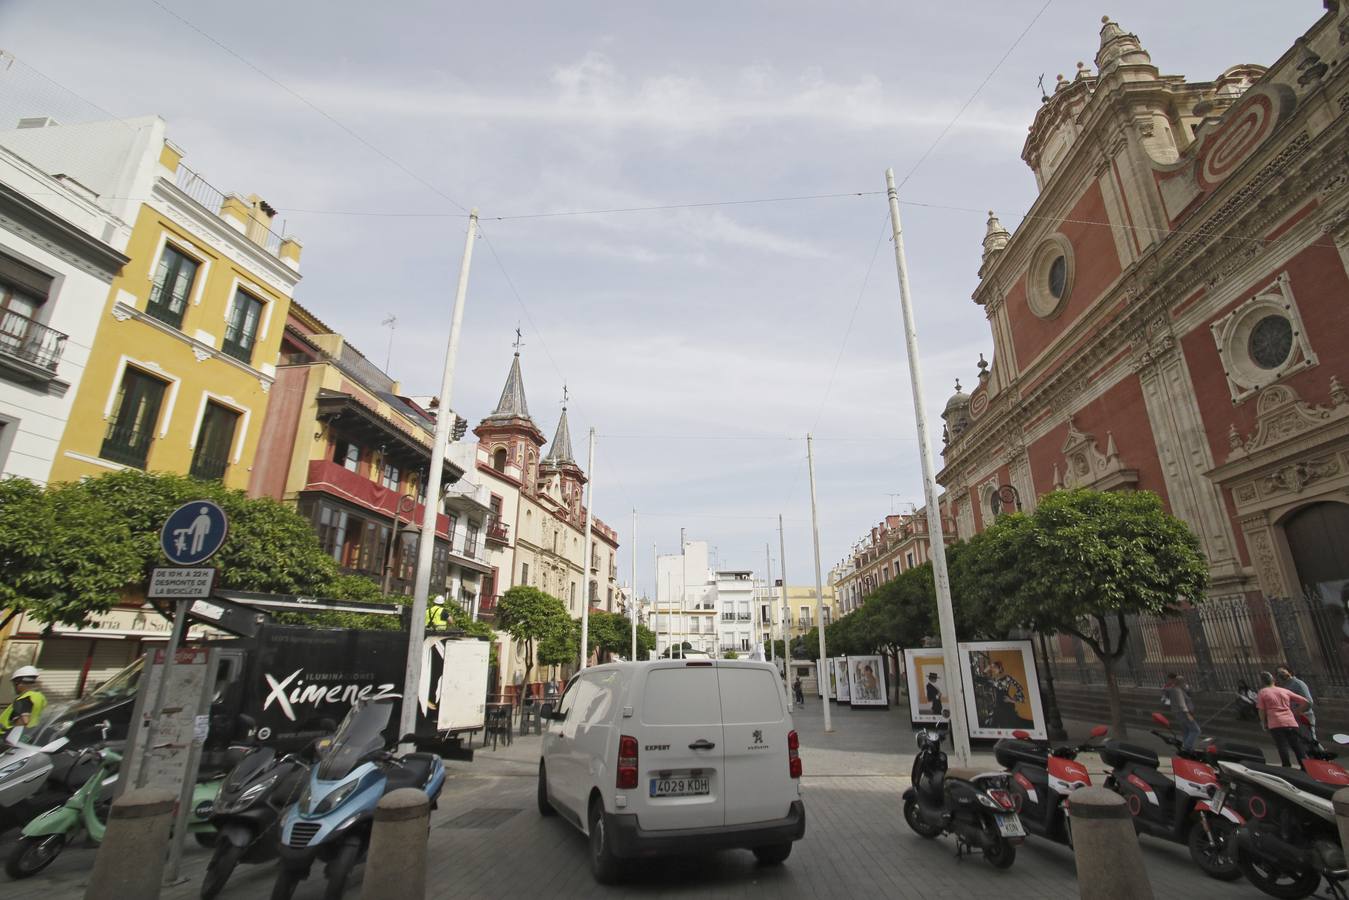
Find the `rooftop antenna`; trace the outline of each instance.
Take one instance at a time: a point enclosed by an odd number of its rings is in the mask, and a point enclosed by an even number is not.
[[[391,363],[391,355],[394,336],[394,332],[396,328],[396,315],[390,314],[380,323],[382,327],[387,326],[390,330],[388,349],[386,356],[386,364],[384,368],[385,374],[388,374],[389,367]]]
[[[891,514],[895,514],[895,498],[905,496],[901,493],[888,493],[887,495],[891,500]]]

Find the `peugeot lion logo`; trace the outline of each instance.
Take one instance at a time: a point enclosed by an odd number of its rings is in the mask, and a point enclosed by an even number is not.
[[[763,734],[762,730],[753,730],[753,739],[755,744],[763,744]]]

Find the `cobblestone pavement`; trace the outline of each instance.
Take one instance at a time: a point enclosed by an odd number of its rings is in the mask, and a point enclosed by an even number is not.
[[[834,733],[825,735],[819,699],[796,713],[805,769],[806,835],[783,866],[761,867],[744,851],[644,863],[623,886],[602,889],[590,879],[584,836],[559,818],[541,819],[534,806],[539,737],[517,738],[512,746],[479,751],[474,763],[448,763],[450,773],[430,832],[429,896],[462,898],[619,896],[653,898],[681,896],[822,898],[830,897],[970,898],[995,896],[1065,900],[1078,897],[1072,851],[1033,838],[1021,847],[1010,871],[996,871],[978,857],[956,860],[952,839],[923,840],[902,823],[900,794],[907,785],[913,741],[906,713],[833,709]],[[1243,882],[1228,885],[1205,878],[1191,863],[1183,847],[1143,837],[1144,856],[1156,898],[1188,899],[1217,897],[1248,900],[1265,896]],[[0,880],[0,895],[9,900],[81,898],[96,851],[72,847],[41,875],[19,883]],[[240,866],[223,897],[265,897],[274,876],[270,866]],[[197,896],[208,853],[189,842],[185,857],[186,883],[166,890],[162,896],[179,900]],[[316,873],[296,894],[297,898],[320,898],[323,886]],[[978,762],[992,766],[992,754],[982,753]],[[1083,759],[1097,772],[1100,766],[1092,755]],[[347,896],[360,896],[353,886]]]

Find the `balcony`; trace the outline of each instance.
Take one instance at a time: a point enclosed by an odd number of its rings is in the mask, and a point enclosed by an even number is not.
[[[484,622],[492,623],[496,621],[497,604],[500,597],[494,596],[482,596],[479,598],[478,615],[478,620]]]
[[[444,497],[446,506],[450,509],[464,513],[477,514],[490,512],[490,492],[486,485],[474,484],[462,478],[444,489]]]
[[[123,427],[112,423],[107,432],[99,453],[101,458],[127,466],[141,469],[145,469],[149,449],[154,437],[152,430],[142,430],[133,425]]]
[[[0,317],[0,362],[26,380],[40,382],[51,381],[55,377],[58,365],[62,356],[67,335],[13,311],[5,310]]]
[[[485,538],[488,543],[496,543],[504,545],[509,544],[510,540],[508,526],[493,515],[490,517],[485,526]]]
[[[199,453],[194,456],[189,473],[192,478],[204,481],[221,481],[229,465],[228,456],[215,456]]]
[[[742,612],[737,614],[737,621],[752,621],[752,613]]]
[[[321,491],[383,514],[392,522],[400,497],[397,491],[392,490],[357,473],[350,471],[340,464],[325,459],[309,461],[306,489]],[[449,517],[444,514],[438,514],[436,528],[438,537],[449,539]],[[424,504],[417,503],[411,517],[411,525],[420,525],[424,513]]]
[[[736,621],[736,617],[734,613],[722,613],[721,618],[722,622],[732,622]]]

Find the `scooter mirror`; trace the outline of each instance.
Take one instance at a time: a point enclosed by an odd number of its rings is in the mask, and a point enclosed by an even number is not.
[[[1108,732],[1108,727],[1103,725],[1099,725],[1092,728],[1090,734],[1091,738],[1097,738],[1105,736]]]
[[[1030,734],[1024,730],[1019,729],[1012,732],[1013,737],[1019,740],[1029,740]]]
[[[1349,735],[1341,733],[1333,734],[1333,742],[1343,745],[1349,744]]]
[[[1157,724],[1167,728],[1171,727],[1168,719],[1162,714],[1158,712],[1153,712],[1151,715],[1152,720]]]

